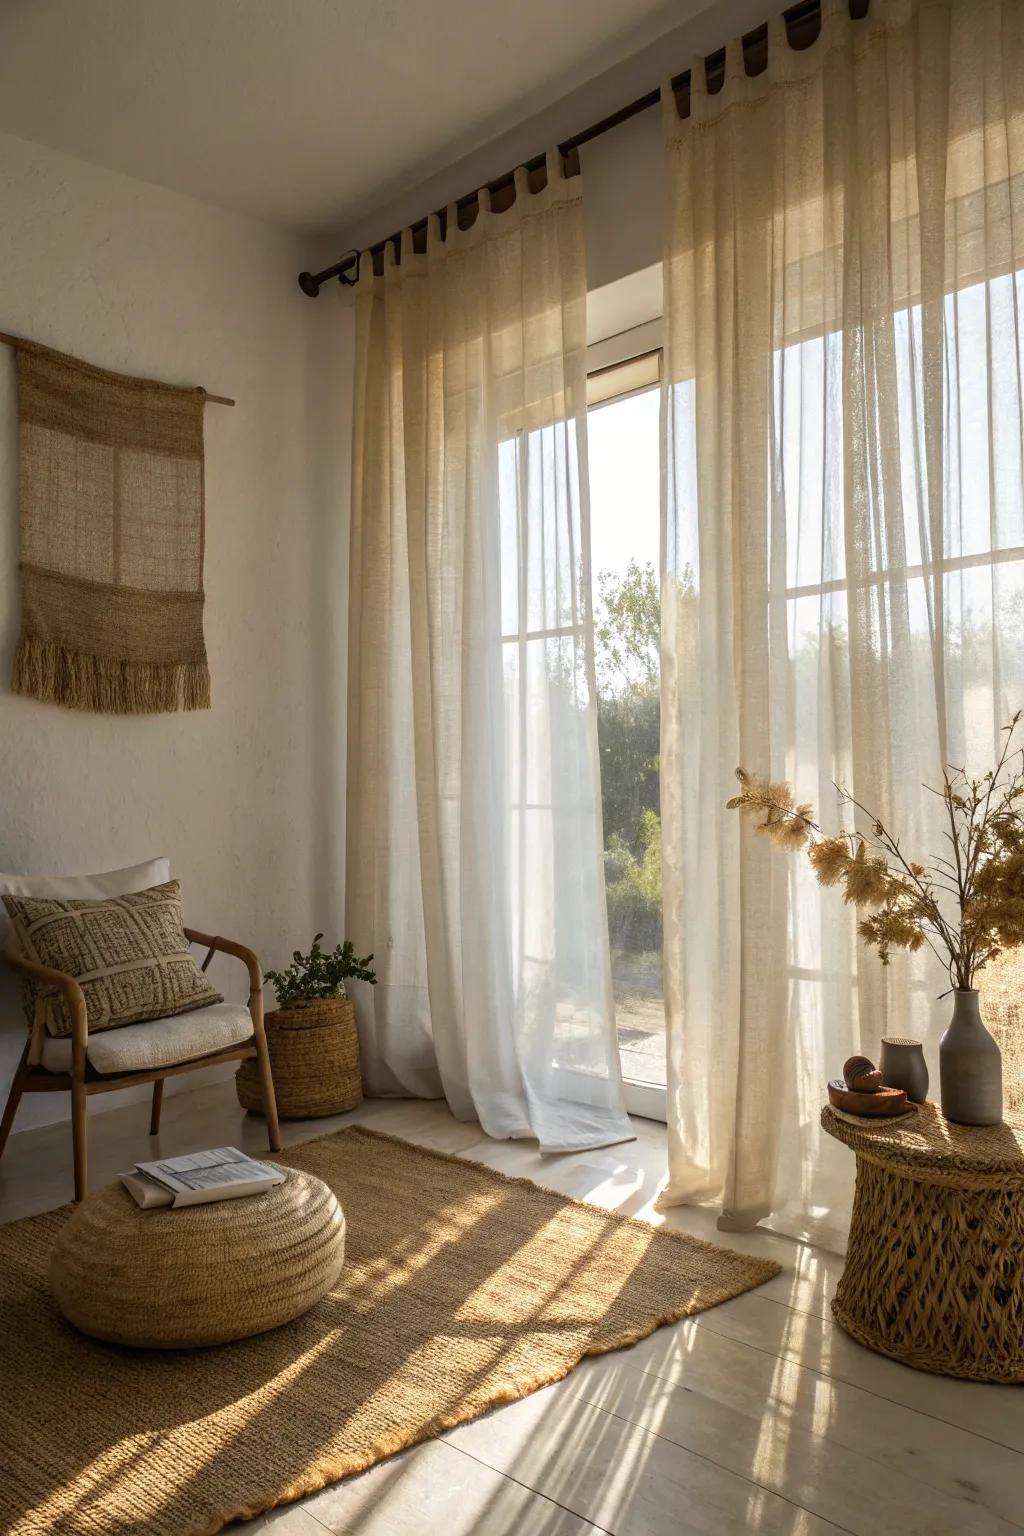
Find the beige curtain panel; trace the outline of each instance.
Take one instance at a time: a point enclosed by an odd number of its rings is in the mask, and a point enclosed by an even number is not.
[[[210,707],[210,682],[203,630],[204,469],[203,392],[110,373],[45,348],[19,342],[17,354],[19,408],[22,626],[13,665],[13,690],[69,707],[110,713],[146,713]]]
[[[671,91],[665,91],[669,193],[665,270],[667,490],[663,594],[663,819],[666,996],[670,1039],[670,1201],[720,1201],[727,1227],[769,1218],[786,1230],[842,1244],[852,1191],[849,1171],[817,1124],[826,1082],[856,1050],[876,1060],[882,1034],[919,1036],[931,1061],[949,1011],[940,970],[922,957],[895,956],[888,971],[858,945],[853,912],[724,808],[737,764],[792,781],[833,831],[841,826],[834,779],[899,831],[907,856],[943,849],[938,803],[920,789],[948,762],[987,769],[1003,722],[1024,702],[1024,328],[1024,7],[1019,0],[872,0],[865,20],[826,0],[819,39],[801,52],[790,47],[782,18],[770,24],[767,70],[748,78],[739,42],[729,46],[724,89],[709,96],[702,63],[693,69],[690,118],[680,121]]]
[[[445,1097],[459,1118],[478,1118],[493,1137],[535,1136],[547,1151],[601,1145],[631,1137],[621,1098],[605,920],[590,581],[586,458],[586,284],[580,183],[552,153],[539,189],[519,170],[512,206],[495,211],[485,191],[473,226],[461,229],[452,207],[445,236],[432,218],[424,253],[404,237],[400,263],[389,245],[382,274],[364,254],[358,289],[351,566],[347,903],[354,942],[377,955],[378,986],[353,986],[370,1092]]]

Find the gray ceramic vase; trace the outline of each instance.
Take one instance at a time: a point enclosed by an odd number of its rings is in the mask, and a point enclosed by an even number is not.
[[[983,1024],[980,1013],[978,990],[958,990],[954,992],[953,1018],[941,1040],[939,1050],[942,1113],[948,1120],[969,1125],[987,1125],[1001,1123],[1003,1114],[1001,1053],[996,1043]]]
[[[884,1086],[903,1089],[911,1102],[923,1103],[928,1099],[929,1075],[921,1041],[905,1037],[884,1037],[881,1042],[881,1052],[879,1066]]]

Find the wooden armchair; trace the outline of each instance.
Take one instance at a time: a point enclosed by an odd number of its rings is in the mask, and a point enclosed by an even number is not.
[[[217,950],[244,962],[249,974],[248,1012],[251,1028],[244,1023],[242,1005],[221,1004],[168,1018],[104,1031],[90,1038],[85,998],[77,981],[66,973],[45,967],[9,951],[5,958],[14,971],[64,995],[72,1019],[69,1056],[67,1039],[42,1041],[41,1059],[33,1060],[32,1039],[26,1042],[0,1122],[0,1153],[1,1157],[23,1093],[65,1091],[71,1092],[75,1200],[80,1200],[87,1191],[87,1097],[137,1084],[153,1084],[150,1135],[158,1134],[164,1079],[223,1062],[256,1057],[271,1152],[281,1147],[274,1089],[264,1028],[262,974],[255,952],[238,943],[185,928],[189,942],[208,948],[202,967],[205,971]],[[219,1038],[230,1042],[217,1048],[197,1051],[196,1047],[213,1043]]]

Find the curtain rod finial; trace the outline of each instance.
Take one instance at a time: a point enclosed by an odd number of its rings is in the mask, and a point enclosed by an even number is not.
[[[305,271],[299,274],[298,283],[303,293],[312,298],[318,297],[322,284],[335,276],[343,286],[353,286],[357,284],[361,252],[353,247],[336,263],[315,274]],[[353,270],[355,275],[350,275]]]

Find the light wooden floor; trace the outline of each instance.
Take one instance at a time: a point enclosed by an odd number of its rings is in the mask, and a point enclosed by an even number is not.
[[[231,1531],[289,1536],[477,1536],[579,1536],[600,1531],[622,1536],[719,1536],[748,1531],[800,1536],[839,1531],[875,1536],[969,1536],[1024,1529],[1024,1389],[960,1383],[911,1371],[858,1347],[831,1324],[827,1305],[842,1263],[836,1257],[764,1232],[726,1238],[733,1247],[778,1257],[784,1273],[760,1289],[655,1335],[635,1347],[588,1362],[559,1383],[305,1500]],[[487,1141],[477,1125],[457,1123],[440,1103],[374,1101],[335,1121],[285,1124],[288,1142],[360,1119],[414,1141],[474,1159],[620,1211],[649,1218],[664,1164],[664,1127],[637,1120],[637,1142],[603,1151],[542,1160],[528,1144]],[[262,1123],[242,1116],[228,1082],[168,1098],[160,1138],[147,1139],[148,1108],[136,1105],[102,1114],[90,1122],[93,1187],[139,1157],[226,1142],[264,1150]],[[0,1167],[0,1221],[58,1205],[71,1195],[70,1134],[62,1125],[13,1136]],[[712,1212],[689,1210],[670,1213],[673,1224],[718,1242]]]

